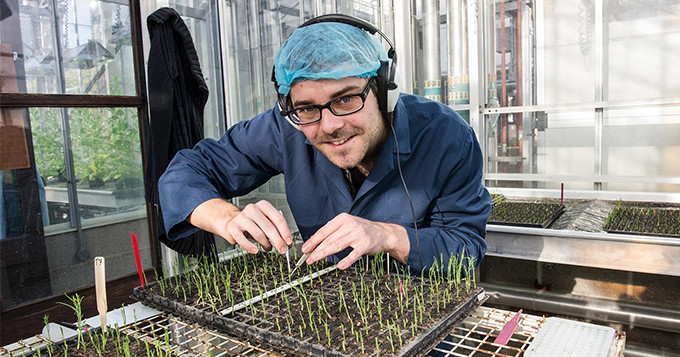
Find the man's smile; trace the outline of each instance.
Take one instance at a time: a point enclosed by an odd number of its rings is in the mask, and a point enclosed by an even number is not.
[[[336,139],[327,141],[328,144],[330,144],[335,147],[341,146],[346,143],[350,141],[353,137],[354,139],[354,135],[341,139]]]

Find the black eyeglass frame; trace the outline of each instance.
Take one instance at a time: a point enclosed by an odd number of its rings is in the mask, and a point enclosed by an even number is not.
[[[354,94],[346,94],[332,100],[322,105],[308,105],[284,111],[281,114],[288,117],[297,125],[307,125],[316,123],[321,121],[323,109],[328,108],[331,113],[336,116],[344,116],[353,114],[359,112],[364,108],[366,99],[371,88],[371,85],[375,79],[375,77],[371,77],[362,92]],[[347,97],[357,97],[361,98],[362,102],[361,106],[357,109],[353,111],[345,113],[336,113],[330,105],[338,100]],[[301,122],[297,114],[298,110],[306,109],[308,108],[317,108],[319,111],[319,116],[316,120],[305,122]]]

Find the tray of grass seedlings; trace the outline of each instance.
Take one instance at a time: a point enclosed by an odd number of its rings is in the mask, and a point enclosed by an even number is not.
[[[502,200],[493,204],[491,213],[488,219],[488,224],[506,225],[523,226],[528,227],[545,228],[555,221],[564,210],[564,205],[558,202],[519,202]]]
[[[144,289],[137,287],[133,293],[133,297],[151,306],[210,326],[236,336],[274,345],[294,355],[325,356],[409,356],[421,355],[439,342],[453,326],[463,319],[486,299],[483,290],[477,287],[473,277],[474,261],[462,256],[434,264],[432,268],[415,277],[393,262],[391,274],[386,269],[390,265],[383,254],[349,269],[340,270],[334,265],[323,262],[302,266],[299,272],[289,275],[284,255],[263,252],[256,255],[247,254],[219,263],[202,260],[190,272],[165,279],[161,278]]]
[[[152,338],[148,337],[139,338],[131,336],[118,326],[103,328],[99,327],[95,328],[85,329],[82,306],[83,297],[76,293],[72,296],[66,295],[70,303],[60,303],[72,309],[76,317],[75,327],[76,334],[67,338],[58,337],[53,340],[51,334],[64,335],[63,329],[59,332],[53,328],[49,328],[50,324],[48,316],[44,315],[44,322],[47,333],[45,344],[29,352],[23,352],[21,356],[44,357],[67,357],[92,356],[105,357],[128,356],[145,356],[150,357],[173,356],[178,354],[172,351],[178,347],[171,345],[172,339],[168,331],[160,332]],[[154,332],[158,330],[152,326],[147,328]],[[123,312],[123,325],[126,325],[126,318]],[[138,324],[135,319],[134,324]]]
[[[609,214],[605,221],[604,230],[610,233],[630,234],[660,236],[680,238],[680,209],[675,208],[646,206],[626,205],[619,201]]]

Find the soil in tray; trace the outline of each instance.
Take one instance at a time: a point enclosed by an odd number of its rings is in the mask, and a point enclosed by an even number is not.
[[[560,203],[546,202],[519,202],[501,201],[493,204],[492,210],[487,223],[494,224],[513,224],[542,227],[544,228],[557,218],[563,207]]]
[[[680,209],[672,209],[651,207],[623,206],[620,201],[605,220],[604,230],[611,232],[657,235],[673,237],[680,237]]]
[[[300,354],[315,355],[322,353],[329,355],[371,356],[412,355],[435,343],[434,339],[443,335],[442,326],[470,312],[460,307],[472,308],[471,300],[476,302],[480,290],[476,288],[473,280],[464,280],[463,275],[472,276],[473,263],[468,259],[456,259],[442,263],[417,278],[402,272],[387,275],[382,255],[369,263],[343,271],[328,269],[328,263],[318,263],[311,266],[302,265],[302,276],[315,276],[304,283],[283,289],[286,284],[294,285],[297,277],[288,277],[285,258],[278,254],[262,253],[257,255],[244,255],[231,262],[215,264],[205,261],[183,276],[159,281],[143,290],[136,288],[133,296],[144,302],[172,313],[181,315],[246,338],[258,338]],[[251,301],[246,306],[238,309],[240,302]],[[177,294],[177,286],[183,286],[178,290],[192,292]],[[321,270],[328,273],[316,276]]]

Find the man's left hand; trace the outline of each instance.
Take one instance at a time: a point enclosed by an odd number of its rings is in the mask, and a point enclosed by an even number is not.
[[[305,261],[310,264],[342,251],[348,247],[354,248],[345,258],[338,263],[338,268],[342,270],[347,268],[353,264],[363,255],[374,255],[382,251],[388,253],[394,258],[403,263],[407,261],[410,245],[407,233],[405,228],[397,224],[377,222],[372,221],[345,213],[341,213],[321,228],[302,245],[302,253],[313,252]]]

